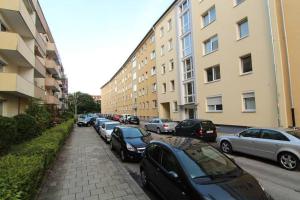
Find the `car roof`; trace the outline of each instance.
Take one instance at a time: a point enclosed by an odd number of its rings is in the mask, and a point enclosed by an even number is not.
[[[198,149],[201,147],[208,146],[210,145],[198,139],[189,138],[185,137],[172,136],[168,136],[166,137],[162,137],[158,139],[160,140],[154,140],[150,142],[153,143],[160,144],[166,146],[174,150],[184,150],[186,151],[194,149]]]
[[[105,122],[105,124],[121,124],[119,122],[107,121],[109,122]]]

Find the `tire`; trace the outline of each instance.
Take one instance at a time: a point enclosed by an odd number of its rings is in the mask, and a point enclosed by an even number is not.
[[[220,148],[223,153],[228,153],[228,154],[232,153],[232,148],[231,144],[227,141],[222,141],[220,145]]]
[[[114,148],[112,140],[111,139],[110,146],[111,151],[114,151]]]
[[[284,153],[280,153],[278,157],[278,161],[281,167],[287,170],[288,170],[292,171],[297,169],[299,165],[299,159],[294,154],[287,152],[282,152]]]
[[[122,162],[126,162],[127,160],[124,150],[121,150],[120,153],[120,157]]]
[[[143,188],[148,188],[149,186],[148,178],[144,170],[142,169],[141,168],[140,173],[141,183]]]
[[[157,128],[157,134],[161,134],[161,132],[160,128]]]

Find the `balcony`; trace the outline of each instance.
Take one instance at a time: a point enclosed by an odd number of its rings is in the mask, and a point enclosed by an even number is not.
[[[35,39],[38,46],[40,50],[43,54],[44,55],[46,55],[47,44],[42,37],[42,36],[41,34],[37,32],[36,35]]]
[[[45,17],[44,16],[40,5],[38,1],[39,0],[32,0],[32,2],[36,11],[37,16],[36,17],[36,23],[37,31],[40,33],[46,33],[46,29],[48,29],[48,28]]]
[[[12,73],[0,73],[0,92],[3,92],[10,93],[17,96],[24,97],[34,97],[34,84],[24,79],[20,76],[18,74]]]
[[[1,0],[0,3],[0,11],[2,15],[7,21],[7,22],[13,30],[23,36],[23,37],[34,38],[36,31],[35,24],[30,15],[23,1],[24,0]]]
[[[54,78],[47,77],[45,80],[45,85],[47,89],[51,89],[52,91],[59,92],[60,90],[60,88],[57,82]]]
[[[35,86],[34,91],[34,97],[37,99],[41,99],[39,100],[45,101],[46,99],[45,90],[37,86]]]
[[[35,59],[35,66],[34,77],[37,78],[45,78],[46,76],[46,72],[45,63],[44,59],[38,56],[36,56]]]
[[[48,95],[46,97],[46,104],[51,105],[59,105],[60,104],[59,100],[56,96]]]
[[[55,43],[48,42],[47,45],[47,53],[50,57],[54,58],[59,59],[59,56],[58,51],[56,47]]]
[[[59,74],[59,67],[57,63],[53,60],[51,59],[47,59],[46,61],[46,65],[47,71],[53,75],[58,76],[59,76],[60,72]]]

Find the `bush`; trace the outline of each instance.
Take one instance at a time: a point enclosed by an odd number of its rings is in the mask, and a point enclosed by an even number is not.
[[[37,123],[37,125],[39,130],[43,131],[50,127],[51,117],[50,113],[48,111],[44,105],[41,105],[36,102],[37,101],[32,101],[29,106],[27,110],[24,112],[27,112],[25,113],[34,117]]]
[[[40,135],[41,131],[37,125],[37,123],[34,117],[31,116],[26,114],[21,114],[14,117],[15,121],[16,119],[17,127],[17,131],[18,135],[16,139],[17,139],[17,143],[20,143],[34,138]]]
[[[0,152],[8,148],[15,142],[17,135],[17,128],[16,122],[14,119],[5,117],[0,117]]]
[[[54,128],[45,131],[41,136],[29,141],[11,148],[11,153],[0,160],[0,199],[6,200],[33,199],[39,185],[45,172],[49,167],[56,156],[61,146],[73,128],[74,120],[72,119]]]

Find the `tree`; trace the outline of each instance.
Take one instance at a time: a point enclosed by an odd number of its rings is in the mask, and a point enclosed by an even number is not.
[[[34,117],[37,122],[39,130],[42,131],[43,131],[50,126],[51,119],[51,115],[43,104],[39,104],[38,101],[34,100],[31,100],[31,101],[28,108],[26,109],[25,113]]]
[[[88,113],[92,113],[96,112],[96,113],[100,112],[100,104],[95,102],[91,95],[85,93],[77,92],[73,94],[71,94],[69,95],[68,104],[70,109],[75,113],[76,106],[77,108],[77,113],[79,114]]]

